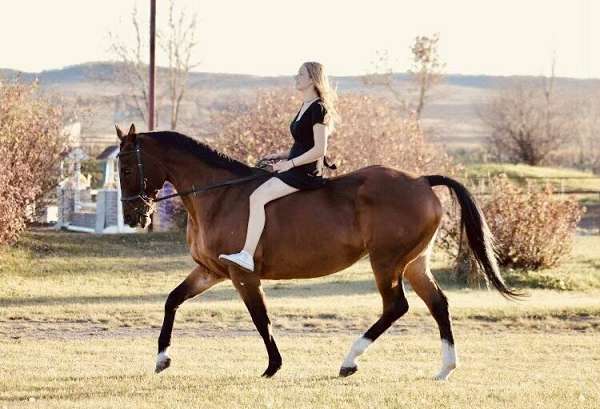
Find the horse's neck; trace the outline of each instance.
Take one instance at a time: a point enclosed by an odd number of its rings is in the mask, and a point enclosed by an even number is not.
[[[240,177],[240,176],[229,170],[218,168],[205,163],[200,160],[185,153],[179,155],[173,155],[162,163],[167,171],[167,175],[166,180],[171,183],[178,192],[181,192],[195,188],[202,188],[211,184],[221,182]],[[194,196],[195,200],[191,200],[192,196],[182,197],[182,200],[188,212],[192,213],[194,209],[194,203],[200,203],[202,195]]]

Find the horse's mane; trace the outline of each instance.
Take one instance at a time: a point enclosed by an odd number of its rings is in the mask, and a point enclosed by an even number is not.
[[[172,131],[154,131],[140,134],[152,139],[171,148],[183,151],[210,165],[231,171],[240,175],[249,175],[253,173],[256,168],[251,167],[225,154],[214,149],[208,145],[202,142],[180,133]]]

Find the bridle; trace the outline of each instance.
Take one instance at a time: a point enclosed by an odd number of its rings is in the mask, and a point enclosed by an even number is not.
[[[134,195],[123,197],[121,199],[122,202],[126,202],[135,200],[140,199],[145,202],[149,203],[151,199],[145,192],[145,181],[143,164],[141,160],[141,146],[136,138],[135,144],[133,150],[123,152],[121,151],[117,154],[117,158],[119,159],[124,156],[134,154],[136,155],[138,172],[139,174],[139,191]],[[118,162],[119,166],[120,168],[120,162]]]
[[[140,200],[149,207],[154,202],[158,202],[179,196],[185,196],[191,194],[197,194],[216,188],[236,184],[255,179],[271,174],[273,172],[260,168],[254,168],[261,172],[245,177],[234,179],[219,183],[212,184],[202,188],[193,187],[188,190],[153,199],[145,193],[145,188],[144,167],[141,159],[142,155],[141,142],[137,138],[134,144],[134,148],[135,149],[118,153],[117,158],[119,159],[124,156],[134,154],[136,155],[137,165],[139,177],[139,191],[135,194],[120,198],[121,202],[128,202],[136,200]]]

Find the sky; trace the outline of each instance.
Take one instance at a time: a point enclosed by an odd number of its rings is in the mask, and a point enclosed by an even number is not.
[[[338,0],[236,0],[176,0],[176,8],[186,10],[186,16],[198,15],[198,43],[193,58],[199,64],[195,71],[276,75],[290,75],[295,73],[302,62],[310,60],[322,62],[330,75],[361,75],[373,71],[378,52],[387,50],[394,71],[402,72],[409,68],[410,47],[416,35],[440,34],[439,52],[447,73],[499,75],[548,75],[555,54],[557,76],[600,79],[600,1],[596,0]],[[150,0],[0,0],[0,67],[35,72],[91,61],[113,60],[108,33],[112,32],[133,46],[135,39],[130,17],[136,3],[141,23],[147,27]],[[160,29],[166,20],[167,0],[158,0],[157,24]],[[158,64],[165,62],[159,54]]]

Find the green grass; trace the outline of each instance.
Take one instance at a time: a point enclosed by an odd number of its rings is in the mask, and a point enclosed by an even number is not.
[[[600,260],[594,251],[600,244],[599,237],[578,237],[572,259],[551,274],[569,273],[580,281],[589,276],[585,291],[530,290],[531,298],[521,303],[508,302],[494,292],[457,288],[445,283],[453,317],[461,366],[446,384],[429,380],[440,366],[438,329],[422,301],[409,289],[410,311],[367,351],[357,374],[344,380],[336,377],[339,366],[352,341],[377,319],[381,306],[367,259],[335,275],[313,280],[270,281],[264,285],[274,332],[284,359],[283,369],[271,381],[258,378],[266,366],[266,354],[247,312],[230,283],[224,283],[180,307],[175,325],[172,353],[173,367],[159,376],[152,374],[165,297],[193,268],[182,233],[173,233],[127,236],[97,236],[75,233],[37,231],[26,234],[18,246],[0,254],[0,347],[3,359],[0,380],[0,407],[98,408],[129,407],[278,408],[387,407],[462,408],[599,407],[600,344],[600,291],[594,288],[600,274]],[[447,275],[446,259],[435,258],[436,274]]]
[[[568,178],[563,180],[557,179],[548,181],[557,189],[561,188],[561,183],[565,190],[593,190],[600,191],[600,179],[594,174],[573,169],[536,166],[531,166],[523,164],[489,163],[477,164],[467,165],[465,170],[468,177],[484,177],[505,174],[510,177],[523,184],[529,180],[536,183],[546,183],[545,179],[536,181],[535,179]]]

